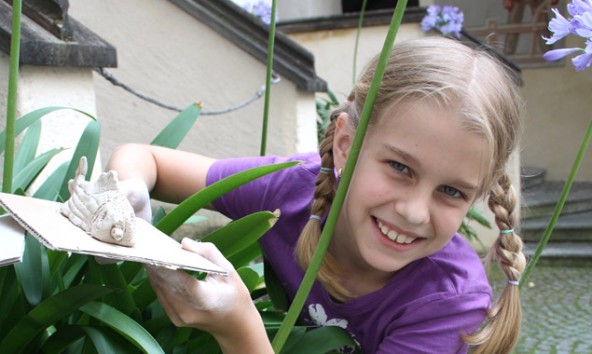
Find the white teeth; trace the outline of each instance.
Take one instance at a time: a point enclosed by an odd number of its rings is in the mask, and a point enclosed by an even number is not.
[[[386,233],[387,237],[392,240],[395,241],[396,241],[398,236],[400,236],[394,231],[388,231],[388,233]]]
[[[381,232],[385,235],[391,240],[397,243],[402,244],[408,244],[414,241],[416,238],[399,234],[395,231],[394,230],[390,230],[378,220],[377,219],[377,223],[379,228]]]

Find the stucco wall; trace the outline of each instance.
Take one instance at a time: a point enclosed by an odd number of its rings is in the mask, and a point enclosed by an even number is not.
[[[567,179],[588,125],[592,119],[590,95],[592,91],[592,74],[590,69],[576,73],[569,59],[561,65],[553,67],[523,69],[523,76],[525,84],[521,91],[527,105],[526,127],[524,137],[522,155],[523,165],[545,168],[547,172],[547,179]],[[592,151],[587,151],[577,176],[578,180],[592,180]],[[581,45],[575,38],[567,38],[566,47]]]
[[[351,90],[353,79],[353,69],[356,28],[332,30],[313,32],[290,33],[289,36],[314,54],[317,74],[326,80],[330,89],[335,93],[338,99],[345,99]],[[380,52],[389,26],[375,26],[373,27],[364,27],[361,31],[358,48],[356,70],[356,76],[360,73],[364,66],[372,57]],[[400,28],[396,40],[398,42],[405,39],[414,38],[424,35],[417,23],[412,24],[403,24]]]
[[[265,81],[265,65],[201,23],[170,2],[161,0],[108,0],[102,1],[78,0],[70,3],[70,15],[116,47],[118,56],[118,68],[107,70],[119,79],[143,93],[171,105],[185,107],[195,101],[203,102],[203,111],[224,109],[252,96]],[[97,97],[97,113],[103,129],[102,148],[104,161],[115,147],[126,142],[149,142],[177,113],[150,104],[112,85],[96,73],[94,79]],[[201,116],[192,130],[181,145],[180,149],[195,151],[218,157],[259,154],[263,111],[263,98],[236,112],[218,116]],[[272,87],[267,154],[292,154],[298,145],[296,116],[308,116],[309,120],[315,121],[314,101],[307,107],[297,107],[297,97],[302,96],[291,82],[283,80]],[[303,114],[303,110],[309,110],[309,115]]]

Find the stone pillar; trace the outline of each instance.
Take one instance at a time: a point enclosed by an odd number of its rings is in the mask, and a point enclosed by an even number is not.
[[[35,14],[35,7],[28,7],[27,12],[22,14],[21,25],[21,49],[16,114],[17,119],[30,112],[40,108],[51,106],[61,106],[75,108],[96,116],[96,105],[92,71],[94,67],[116,67],[116,53],[114,48],[74,20],[68,20],[70,38],[58,37],[49,29],[51,25],[36,22],[38,18],[48,18],[48,13]],[[61,147],[66,149],[52,160],[42,175],[40,180],[63,162],[70,159],[83,131],[90,120],[86,115],[70,110],[59,110],[41,118],[42,130],[37,155],[54,148]],[[10,61],[9,53],[12,24],[12,6],[0,0],[0,68],[8,68]],[[8,70],[0,70],[0,110],[6,113],[8,78]],[[6,123],[4,119],[0,123],[0,129],[4,129]],[[94,167],[99,171],[101,167],[98,162]],[[39,5],[42,1],[38,0],[32,4]],[[62,13],[65,7],[59,7]]]

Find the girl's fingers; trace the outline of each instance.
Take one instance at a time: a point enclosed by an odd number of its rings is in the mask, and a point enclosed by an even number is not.
[[[216,247],[215,245],[209,242],[197,242],[193,240],[188,238],[184,238],[181,242],[183,249],[196,253],[229,272],[234,270],[234,267],[232,265],[222,254]]]

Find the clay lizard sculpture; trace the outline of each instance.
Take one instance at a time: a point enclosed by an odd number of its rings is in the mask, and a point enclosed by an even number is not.
[[[129,247],[134,246],[135,218],[134,211],[130,203],[117,187],[118,181],[117,173],[113,171],[103,172],[95,182],[89,182],[85,180],[87,169],[87,159],[83,156],[80,161],[74,178],[68,182],[68,188],[71,196],[62,206],[60,212],[74,224],[91,236],[101,241]]]

